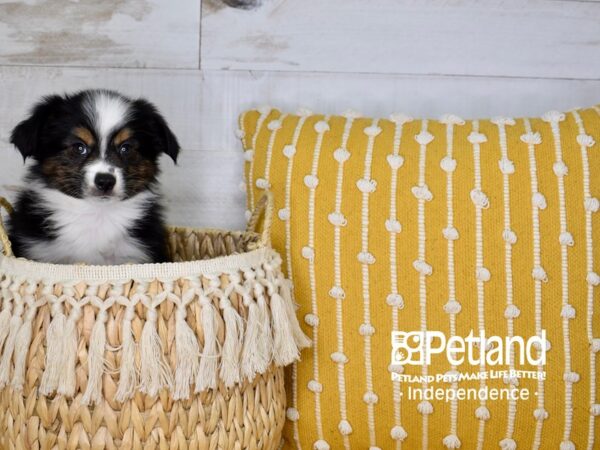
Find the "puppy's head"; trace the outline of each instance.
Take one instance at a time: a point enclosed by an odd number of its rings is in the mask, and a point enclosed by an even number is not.
[[[163,152],[176,162],[180,147],[176,138],[163,118],[152,104],[144,100],[133,100],[111,91],[101,90],[91,90],[71,95],[46,97],[33,108],[30,117],[20,123],[12,132],[11,141],[25,158],[33,158],[35,162],[31,173],[50,187],[77,198],[91,197],[125,199],[152,187],[159,172],[158,159]]]

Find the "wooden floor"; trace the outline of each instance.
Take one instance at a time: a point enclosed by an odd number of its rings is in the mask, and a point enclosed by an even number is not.
[[[177,168],[164,159],[163,189],[168,199],[171,223],[240,228],[244,222],[244,195],[239,188],[242,162],[234,131],[239,111],[265,103],[294,111],[299,106],[332,113],[352,108],[367,114],[384,116],[397,111],[433,118],[448,111],[468,117],[502,114],[520,116],[600,102],[600,1],[551,0],[522,1],[432,0],[421,2],[405,0],[226,0],[106,0],[30,0],[21,2],[0,1],[0,144],[4,147],[0,165],[0,195],[14,196],[23,170],[21,157],[8,142],[9,132],[39,96],[91,87],[105,87],[153,100],[166,115],[185,149]]]

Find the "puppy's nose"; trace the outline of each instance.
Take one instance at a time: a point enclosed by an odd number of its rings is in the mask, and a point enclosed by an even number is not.
[[[114,187],[116,183],[116,179],[114,175],[107,173],[98,173],[95,177],[94,182],[97,188],[101,191],[105,193],[109,193]]]

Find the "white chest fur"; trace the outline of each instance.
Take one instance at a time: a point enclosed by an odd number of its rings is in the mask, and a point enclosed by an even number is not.
[[[142,244],[129,235],[129,231],[136,221],[141,218],[149,202],[155,198],[154,194],[146,192],[126,200],[79,199],[68,196],[56,190],[34,187],[35,192],[41,197],[43,208],[51,211],[50,220],[56,231],[57,237],[53,240],[31,240],[25,243],[29,259],[40,261],[67,264],[80,263],[106,265],[111,264],[138,263],[150,262],[150,257]]]

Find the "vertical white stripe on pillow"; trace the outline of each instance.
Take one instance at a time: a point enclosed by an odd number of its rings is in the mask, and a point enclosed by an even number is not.
[[[587,307],[586,328],[589,345],[590,359],[590,413],[588,431],[588,444],[587,448],[591,450],[594,446],[595,438],[595,417],[593,410],[596,404],[596,354],[593,349],[592,344],[594,336],[593,331],[594,295],[594,287],[591,283],[587,283]],[[592,212],[590,208],[585,208],[585,215],[586,255],[586,273],[590,273],[594,271]],[[582,139],[580,146],[583,176],[583,194],[584,202],[589,202],[591,198],[590,187],[590,175],[588,153],[588,147]],[[583,138],[587,134],[581,116],[577,111],[573,111],[572,114],[577,124],[579,135]]]
[[[271,133],[268,144],[267,148],[265,166],[263,178],[264,181],[261,183],[262,180],[257,179],[256,182],[258,188],[266,190],[270,190],[270,169],[272,157],[273,148],[276,137],[278,132],[283,126],[283,122],[287,116],[287,114],[283,114],[278,118],[271,121],[267,126]]]
[[[565,371],[563,376],[565,385],[565,419],[562,445],[561,450],[571,450],[575,448],[571,440],[573,409],[572,397],[573,383],[577,381],[578,375],[572,372],[569,326],[570,316],[564,312],[566,308],[570,307],[569,300],[568,261],[568,242],[562,238],[568,231],[568,225],[564,179],[565,171],[560,169],[564,164],[562,157],[562,149],[559,123],[565,119],[564,114],[552,111],[543,115],[543,120],[550,124],[554,142],[556,162],[554,164],[554,170],[557,177],[559,208],[560,236],[557,236],[561,245],[561,259],[562,309],[561,313],[562,319],[564,354],[565,358]]]
[[[255,131],[251,141],[251,146],[250,151],[252,152],[250,160],[247,162],[249,163],[248,178],[247,180],[249,188],[248,196],[249,200],[249,210],[253,211],[255,207],[254,182],[253,177],[255,155],[256,153],[256,145],[258,136],[263,123],[271,111],[270,107],[263,107],[259,109],[260,115],[257,121]]]
[[[535,145],[541,143],[541,139],[538,133],[533,133],[530,123],[528,119],[524,119],[525,134],[520,139],[528,145],[528,156],[530,177],[532,204],[531,209],[532,213],[533,255],[534,299],[535,307],[535,331],[537,336],[541,336],[542,330],[542,282],[546,281],[545,276],[545,272],[542,268],[541,263],[541,242],[539,213],[541,208],[533,199],[542,194],[538,191],[537,169],[537,165],[535,153]],[[537,406],[533,414],[536,421],[536,426],[532,448],[536,450],[540,448],[543,423],[547,416],[545,408],[544,381],[543,377],[544,373],[544,366],[540,364],[537,368],[538,375],[537,380]],[[536,275],[536,271],[544,275]],[[542,351],[541,347],[538,351]]]

